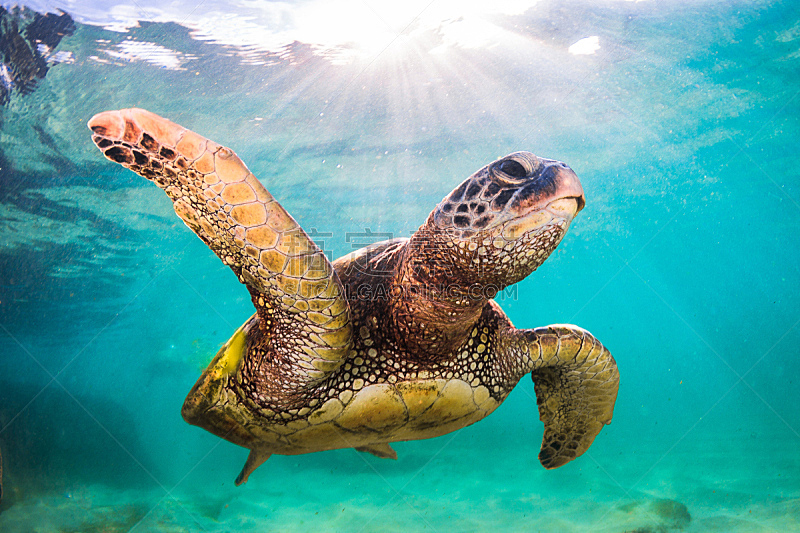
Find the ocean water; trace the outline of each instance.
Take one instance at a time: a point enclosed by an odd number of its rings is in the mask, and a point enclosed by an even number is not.
[[[800,144],[800,4],[792,1],[501,1],[489,6],[475,2],[252,2],[221,0],[213,2],[144,3],[36,2],[2,9],[0,90],[0,451],[4,460],[0,532],[289,531],[800,532]],[[498,157],[520,149],[567,162],[581,178],[588,203],[545,265],[510,290],[499,302],[518,328],[570,322],[588,329],[612,351],[622,379],[613,419],[582,457],[556,470],[545,471],[536,459],[542,436],[531,379],[525,378],[495,413],[473,426],[435,439],[395,444],[397,462],[347,450],[269,459],[241,488],[232,484],[248,452],[181,420],[183,399],[221,344],[253,312],[248,293],[211,251],[176,218],[168,198],[152,184],[103,158],[90,139],[86,121],[98,111],[143,106],[235,150],[267,188],[334,259],[376,239],[411,235],[439,201],[472,172]]]

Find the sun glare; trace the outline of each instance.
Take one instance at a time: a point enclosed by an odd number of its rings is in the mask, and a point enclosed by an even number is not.
[[[428,52],[439,54],[444,53],[451,48],[470,48],[489,47],[497,43],[502,37],[502,30],[486,19],[493,15],[513,15],[522,13],[534,4],[535,0],[500,0],[496,2],[490,2],[471,0],[415,0],[408,2],[363,2],[369,9],[356,18],[349,33],[362,53],[372,55],[382,50],[390,43],[396,44],[395,40],[412,39],[432,32],[440,36],[440,43]],[[377,23],[382,26],[381,39],[376,39],[371,26]]]
[[[319,55],[326,57],[335,63],[348,63],[355,60],[372,58],[390,48],[392,54],[402,53],[405,46],[415,41],[430,40],[431,35],[437,36],[436,42],[432,41],[428,51],[439,55],[453,48],[467,48],[490,47],[501,40],[503,32],[489,20],[494,16],[509,16],[523,13],[534,4],[536,0],[499,0],[492,2],[472,0],[410,0],[402,2],[389,2],[374,0],[316,0],[295,4],[262,0],[247,0],[241,3],[246,9],[246,14],[207,13],[195,20],[187,20],[186,24],[194,29],[195,36],[223,44],[242,45],[273,52],[294,42],[302,42],[313,46]]]
[[[142,0],[143,9],[125,4],[116,5],[102,13],[93,11],[81,21],[100,25],[107,29],[122,32],[139,25],[139,21],[162,22],[177,21],[189,28],[195,38],[255,51],[280,53],[295,42],[312,46],[322,56],[334,63],[346,63],[374,57],[390,48],[392,54],[402,53],[406,45],[419,46],[422,41],[429,44],[427,52],[441,54],[456,48],[492,47],[502,40],[506,32],[492,22],[497,18],[523,14],[539,0],[495,0],[491,2],[475,0],[406,0],[399,2],[380,0],[308,0],[296,2],[267,0],[232,0],[236,9],[224,9],[217,3],[202,9],[192,9],[188,15],[181,0],[165,4],[154,0]]]

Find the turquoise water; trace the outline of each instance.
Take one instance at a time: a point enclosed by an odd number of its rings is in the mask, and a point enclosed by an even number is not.
[[[466,25],[474,16],[427,19],[436,2],[391,20],[377,3],[329,14],[328,26],[344,26],[353,39],[310,42],[306,32],[277,43],[231,42],[199,31],[190,18],[143,10],[138,27],[103,29],[94,11],[72,10],[75,25],[50,52],[47,74],[29,83],[3,81],[9,96],[0,110],[0,310],[0,441],[4,470],[0,531],[496,531],[701,532],[800,531],[800,350],[800,155],[800,6],[793,2],[585,2],[540,2],[516,14],[496,12],[473,15],[488,26]],[[519,328],[571,322],[591,331],[613,352],[622,382],[613,418],[585,455],[557,470],[545,471],[536,459],[542,435],[532,384],[526,377],[493,415],[475,425],[440,438],[396,444],[397,462],[346,450],[270,459],[240,488],[232,484],[248,452],[182,421],[179,410],[185,396],[216,350],[252,312],[249,295],[225,266],[178,220],[163,192],[127,170],[107,162],[92,144],[85,122],[98,111],[137,106],[151,110],[234,149],[305,230],[316,229],[332,259],[353,250],[366,231],[408,237],[447,193],[475,170],[510,151],[525,150],[567,162],[581,178],[588,202],[555,254],[499,303]],[[569,53],[570,46],[592,36],[599,47],[589,54]],[[27,27],[32,11],[4,13],[4,36],[12,19]],[[359,29],[382,27],[389,40],[360,39]],[[4,49],[7,72],[28,72]],[[251,15],[254,4],[230,5],[225,13]]]

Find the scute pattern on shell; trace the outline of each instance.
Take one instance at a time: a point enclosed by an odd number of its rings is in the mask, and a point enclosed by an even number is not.
[[[558,245],[574,216],[585,204],[578,176],[565,164],[518,151],[479,170],[443,200],[413,237],[372,245],[331,264],[317,246],[231,150],[140,108],[102,113],[90,120],[94,141],[106,156],[164,188],[178,216],[228,265],[249,290],[256,312],[225,344],[189,393],[182,412],[185,419],[252,451],[236,483],[241,483],[273,453],[294,455],[349,446],[382,457],[397,458],[388,443],[439,436],[476,422],[495,410],[525,374],[531,373],[545,430],[540,459],[546,468],[558,467],[585,452],[602,427],[610,422],[620,379],[613,356],[591,334],[573,325],[557,325],[534,329],[515,329],[493,298],[496,292],[532,273]]]
[[[470,336],[459,349],[454,358],[438,361],[415,361],[407,357],[402,348],[381,333],[381,325],[376,317],[362,316],[357,307],[352,316],[353,322],[358,326],[352,349],[338,370],[319,386],[307,390],[303,407],[286,409],[280,398],[276,398],[258,389],[261,381],[255,373],[256,362],[266,355],[258,349],[262,342],[250,341],[251,350],[244,359],[241,369],[232,379],[228,386],[235,393],[234,402],[244,404],[250,409],[259,413],[267,420],[288,422],[312,416],[322,406],[335,399],[346,404],[361,390],[374,385],[393,386],[407,382],[425,380],[460,380],[475,388],[482,388],[498,402],[502,401],[510,389],[500,366],[496,365],[494,349],[495,337],[499,330],[497,317],[488,312],[486,319],[475,325]],[[256,335],[261,334],[256,330],[250,330]]]

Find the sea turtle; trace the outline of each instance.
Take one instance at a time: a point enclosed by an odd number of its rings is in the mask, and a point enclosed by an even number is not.
[[[152,181],[168,194],[179,217],[203,240],[249,290],[256,311],[221,348],[188,395],[181,412],[185,420],[252,451],[235,483],[239,485],[272,454],[292,455],[349,447],[385,458],[397,458],[389,443],[439,436],[477,422],[495,410],[525,374],[532,374],[544,436],[539,458],[545,468],[557,468],[585,452],[604,425],[610,423],[620,381],[616,364],[608,350],[588,332],[573,325],[553,325],[536,329],[516,329],[493,298],[496,293],[531,274],[556,247],[585,200],[578,177],[566,164],[517,151],[478,170],[444,198],[414,235],[369,246],[332,263],[231,150],[148,111],[135,108],[99,113],[88,122],[93,140],[106,156]]]

